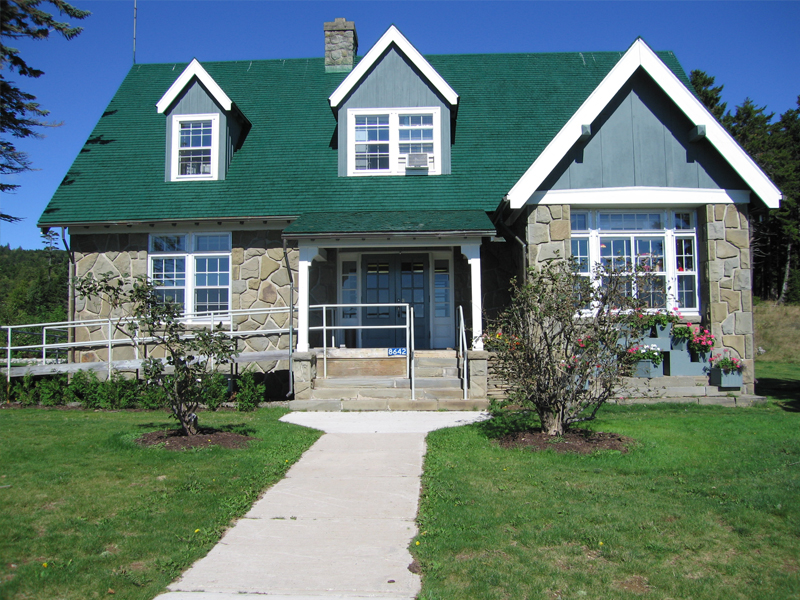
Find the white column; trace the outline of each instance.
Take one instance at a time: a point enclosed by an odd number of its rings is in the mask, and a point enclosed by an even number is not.
[[[298,313],[298,325],[297,352],[307,352],[309,349],[309,270],[313,259],[317,252],[317,248],[300,246],[299,251],[298,276],[298,297],[297,301]]]
[[[472,350],[483,350],[482,330],[482,300],[481,277],[480,243],[464,244],[461,245],[461,252],[467,258],[470,267],[471,281],[472,333],[473,337],[472,346]]]

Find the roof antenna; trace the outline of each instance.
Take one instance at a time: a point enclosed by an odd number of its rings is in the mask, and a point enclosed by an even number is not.
[[[134,8],[133,31],[133,64],[136,65],[136,32],[137,10],[137,0],[134,0]]]

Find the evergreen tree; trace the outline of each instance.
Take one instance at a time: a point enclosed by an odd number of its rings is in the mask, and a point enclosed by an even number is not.
[[[713,87],[715,81],[715,77],[709,75],[703,71],[697,70],[693,70],[690,74],[690,81],[698,96],[701,101],[717,120],[721,121],[728,104],[721,101],[721,95],[724,85]]]
[[[41,120],[49,113],[36,102],[36,97],[20,89],[15,82],[8,79],[5,70],[9,73],[16,71],[19,76],[37,78],[45,73],[29,65],[19,54],[19,50],[7,45],[7,41],[25,38],[40,40],[48,39],[51,32],[57,32],[69,41],[82,31],[82,27],[73,27],[67,23],[56,21],[51,14],[40,9],[43,0],[0,0],[0,134],[0,175],[14,174],[30,170],[31,164],[27,154],[17,149],[11,138],[40,137],[37,128],[57,125]],[[74,19],[83,19],[89,15],[88,11],[80,10],[61,0],[48,0],[61,14]],[[18,185],[0,182],[0,192],[13,191]],[[18,221],[16,217],[0,212],[0,221]]]

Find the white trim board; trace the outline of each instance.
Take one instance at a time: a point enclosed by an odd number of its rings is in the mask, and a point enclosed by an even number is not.
[[[648,46],[642,39],[637,39],[620,60],[547,146],[507,194],[510,208],[519,209],[530,200],[546,178],[580,138],[586,125],[593,123],[602,111],[636,71],[640,67],[644,69],[694,125],[704,125],[706,129],[706,138],[769,208],[778,208],[783,195],[767,176],[702,104]]]
[[[232,107],[232,101],[222,89],[202,66],[195,57],[189,64],[157,103],[156,105],[158,113],[164,113],[195,76],[201,82],[221,107],[226,111],[230,111]]]
[[[608,188],[574,189],[539,191],[534,193],[528,202],[533,205],[620,206],[700,206],[708,204],[745,204],[750,202],[750,190],[707,189],[697,188],[635,187],[614,187]]]
[[[329,98],[330,107],[337,110],[342,102],[357,85],[392,43],[402,52],[452,107],[458,103],[459,96],[395,26],[391,25],[388,29],[338,87]]]

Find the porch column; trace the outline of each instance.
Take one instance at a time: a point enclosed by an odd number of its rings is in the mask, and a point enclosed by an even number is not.
[[[482,329],[482,299],[481,276],[480,242],[469,244],[461,244],[461,253],[467,258],[470,267],[471,281],[472,332],[473,336],[472,345],[472,350],[483,350]]]
[[[315,247],[301,245],[299,249],[298,278],[298,297],[297,301],[298,313],[298,325],[297,352],[309,352],[309,270],[313,259],[317,254],[317,248]]]

